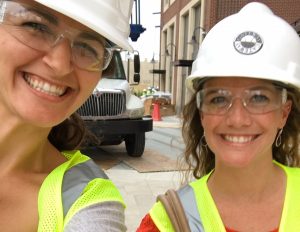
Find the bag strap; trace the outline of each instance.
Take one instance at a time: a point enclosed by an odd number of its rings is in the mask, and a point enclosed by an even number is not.
[[[174,189],[170,189],[164,194],[158,195],[157,200],[158,201],[160,201],[163,205],[165,209],[174,228],[175,232],[190,232],[190,228],[186,217],[184,209],[178,196],[176,191]]]

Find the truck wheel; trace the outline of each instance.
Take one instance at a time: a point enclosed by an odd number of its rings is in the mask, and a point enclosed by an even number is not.
[[[145,145],[145,133],[139,133],[135,134],[131,134],[126,136],[125,140],[126,150],[128,155],[134,157],[138,157],[142,156],[144,151]]]

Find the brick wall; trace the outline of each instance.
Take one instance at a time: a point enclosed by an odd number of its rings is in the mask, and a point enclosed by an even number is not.
[[[237,12],[246,4],[255,0],[207,0],[208,3],[206,7],[207,17],[205,23],[208,29],[212,27],[219,21],[229,15]],[[270,7],[275,14],[283,18],[291,24],[295,23],[296,21],[300,19],[300,0],[260,0],[259,2],[264,3]]]

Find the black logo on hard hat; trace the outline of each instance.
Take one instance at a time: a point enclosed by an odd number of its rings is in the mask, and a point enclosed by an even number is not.
[[[262,47],[263,46],[263,42],[261,37],[256,33],[251,31],[247,31],[238,35],[233,44],[235,49],[240,53],[242,54],[249,55],[257,53]]]

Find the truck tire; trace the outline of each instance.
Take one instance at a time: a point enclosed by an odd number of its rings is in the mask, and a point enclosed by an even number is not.
[[[139,133],[135,134],[131,134],[126,136],[125,138],[125,142],[126,150],[128,155],[134,157],[141,157],[143,154],[145,146],[145,133]]]

